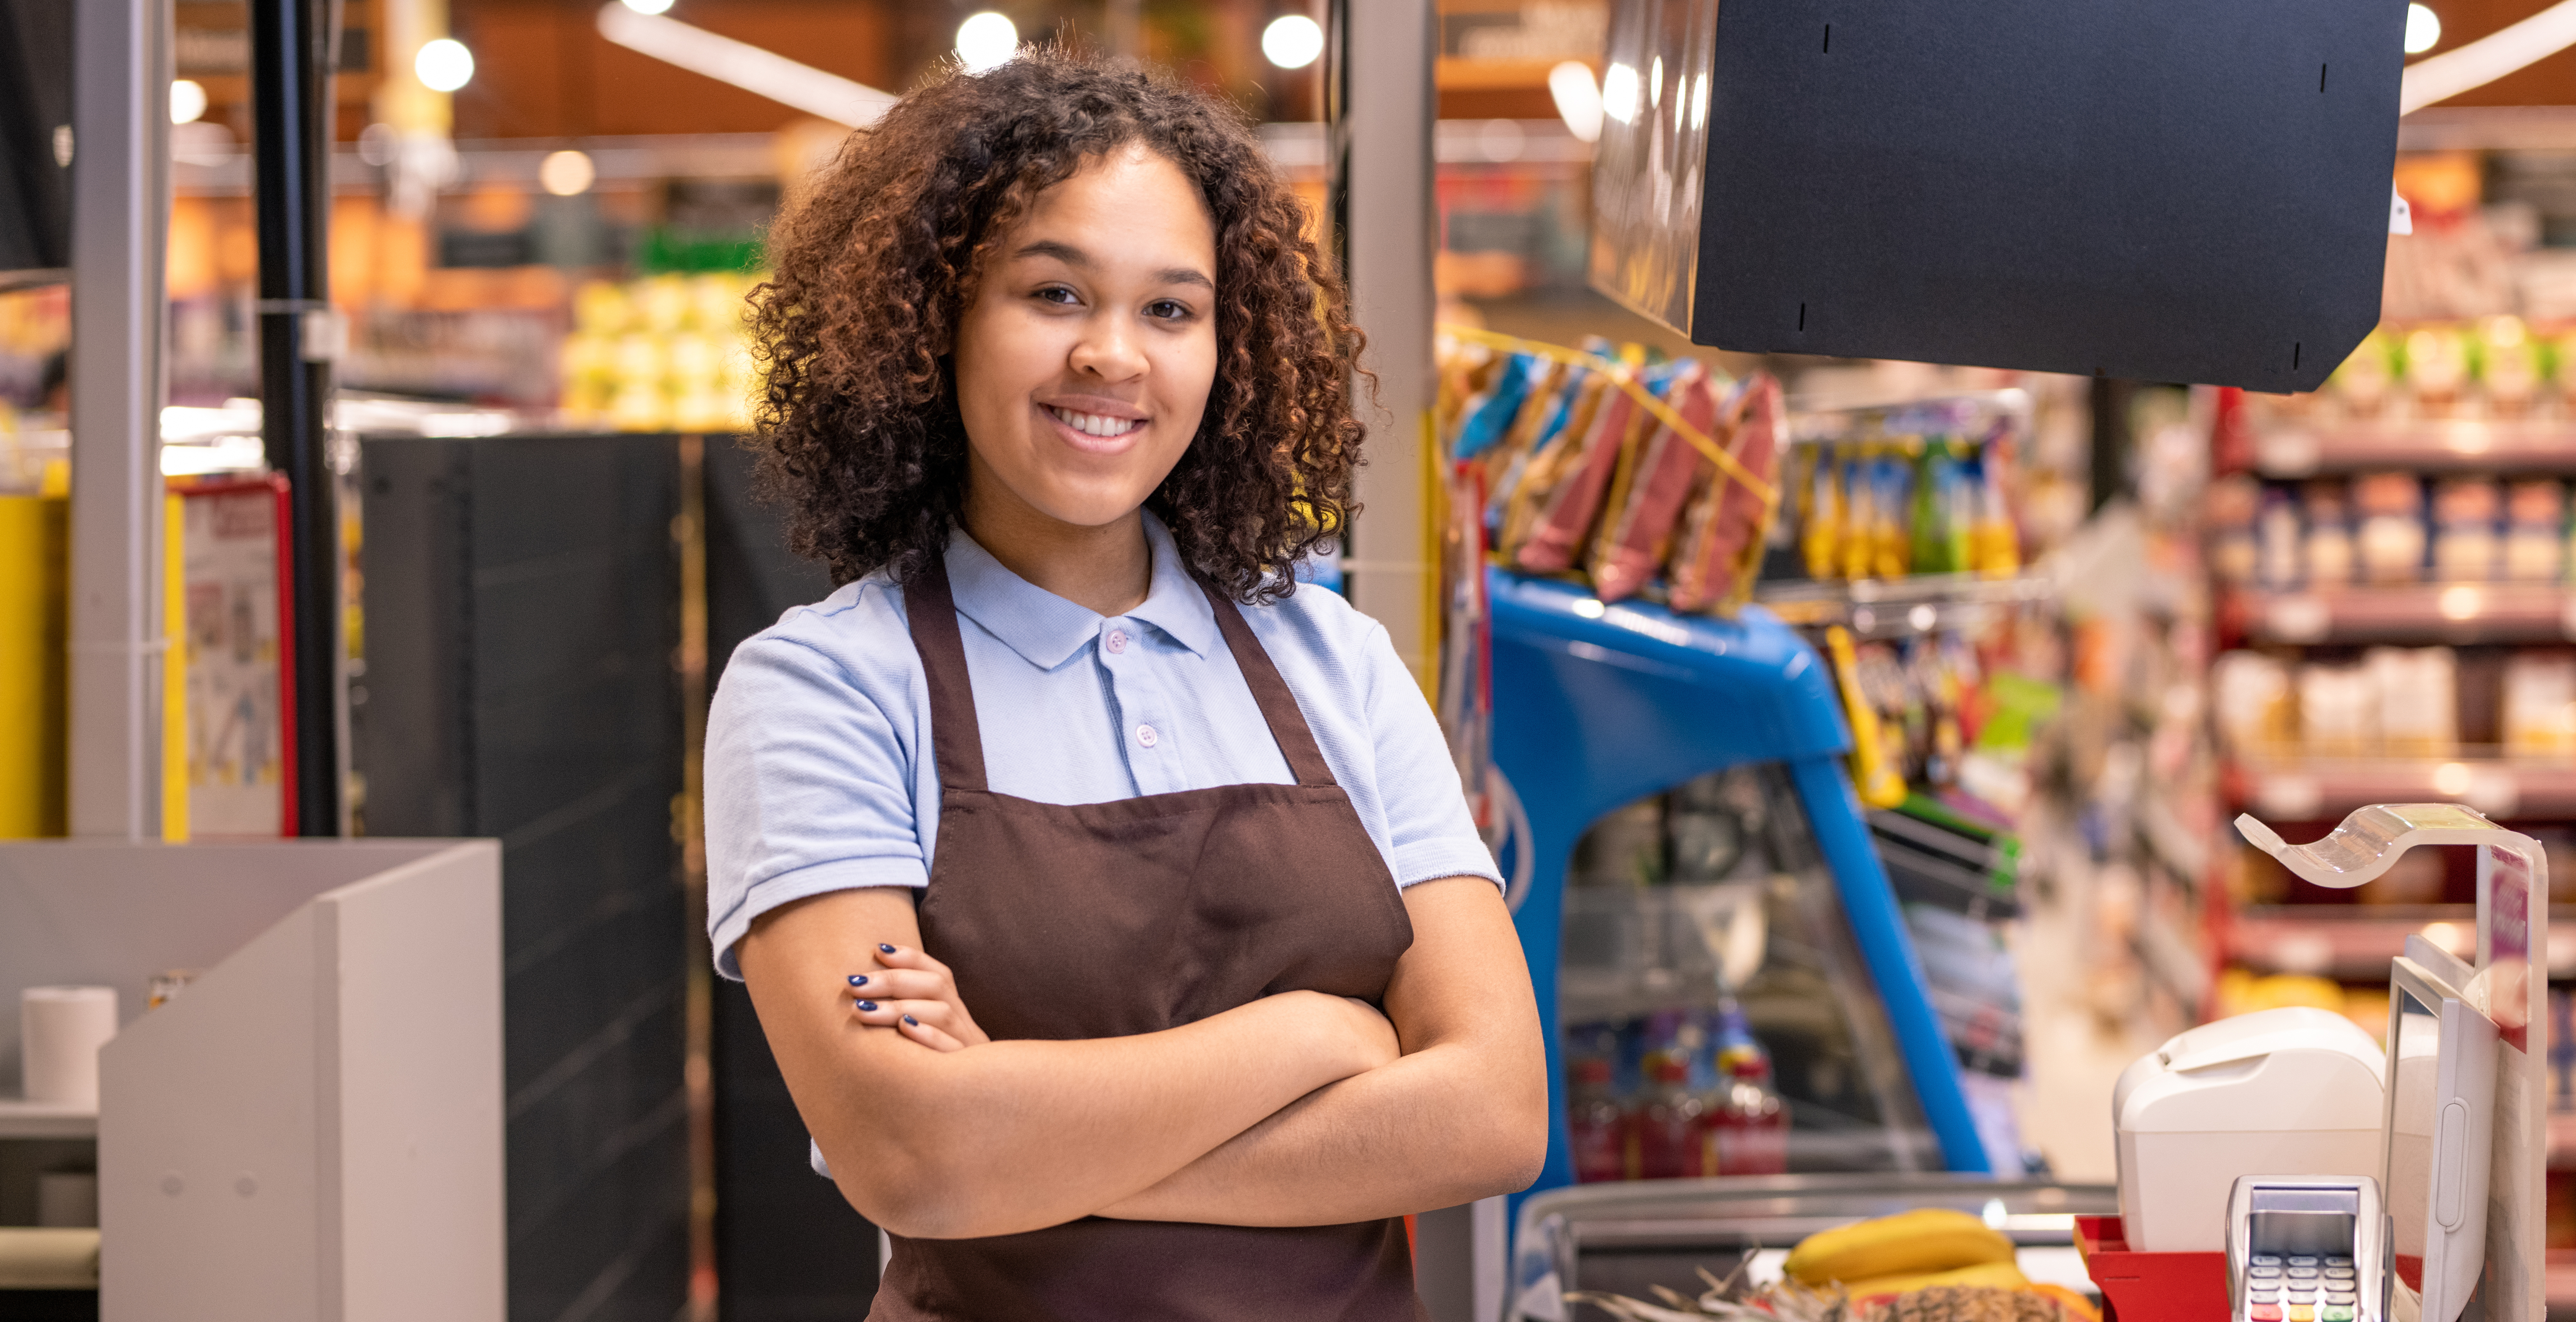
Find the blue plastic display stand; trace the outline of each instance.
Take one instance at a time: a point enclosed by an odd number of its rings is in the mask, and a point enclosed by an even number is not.
[[[1757,761],[1782,763],[1797,793],[1930,1125],[1950,1170],[1985,1173],[1990,1169],[1962,1090],[1956,1058],[1931,1008],[1924,976],[1841,759],[1852,747],[1840,702],[1823,660],[1799,635],[1759,607],[1747,607],[1733,621],[1679,615],[1644,601],[1604,605],[1575,585],[1490,570],[1494,757],[1526,812],[1532,869],[1514,915],[1541,1010],[1550,1066],[1550,1145],[1535,1192],[1572,1183],[1557,988],[1564,885],[1573,847],[1594,821],[1614,808],[1713,771]]]

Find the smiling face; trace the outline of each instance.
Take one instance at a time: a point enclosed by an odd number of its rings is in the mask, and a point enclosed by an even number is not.
[[[1026,526],[1031,520],[1092,530],[1131,519],[1180,458],[1199,427],[1216,369],[1215,234],[1208,210],[1191,181],[1165,158],[1133,145],[1102,156],[1044,192],[988,259],[952,347],[956,390],[971,457],[964,512],[971,530],[1002,522]]]

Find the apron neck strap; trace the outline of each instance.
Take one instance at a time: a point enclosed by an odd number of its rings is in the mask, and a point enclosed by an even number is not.
[[[988,788],[978,720],[943,548],[931,548],[924,567],[906,585],[906,610],[909,630],[924,667],[927,682],[936,765],[942,788],[981,792]]]
[[[932,551],[922,570],[905,584],[907,626],[925,668],[935,756],[941,787],[981,793],[989,789],[980,731],[953,595],[942,551]],[[1218,627],[1298,785],[1330,786],[1336,783],[1293,693],[1234,603],[1193,574],[1208,601]]]
[[[1205,579],[1193,575],[1207,599],[1221,632],[1298,785],[1330,786],[1336,783],[1299,706],[1271,658],[1250,629],[1237,603],[1219,594]]]

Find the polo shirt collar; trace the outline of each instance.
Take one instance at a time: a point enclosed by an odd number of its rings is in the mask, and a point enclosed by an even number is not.
[[[1005,567],[960,527],[953,528],[945,558],[956,609],[1041,670],[1054,670],[1098,635],[1104,616],[1036,586]],[[1221,639],[1210,605],[1182,562],[1175,543],[1159,519],[1147,511],[1143,520],[1153,564],[1149,597],[1128,616],[1152,625],[1195,653],[1204,656]]]

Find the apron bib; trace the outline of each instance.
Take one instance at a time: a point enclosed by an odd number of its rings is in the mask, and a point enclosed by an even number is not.
[[[1413,933],[1387,865],[1329,770],[1296,701],[1233,602],[1200,588],[1297,783],[1233,785],[1084,805],[1043,804],[991,792],[955,608],[943,560],[936,555],[907,588],[908,627],[925,667],[942,798],[933,870],[918,907],[924,950],[952,968],[961,999],[992,1039],[1087,1039],[1163,1031],[1283,991],[1306,989],[1380,1002]],[[965,1240],[891,1239],[892,1253],[869,1322],[1016,1322],[1167,1319],[1215,1322],[1414,1322],[1422,1317],[1401,1219],[1316,1227],[1243,1227],[1088,1218],[1030,1233]]]

